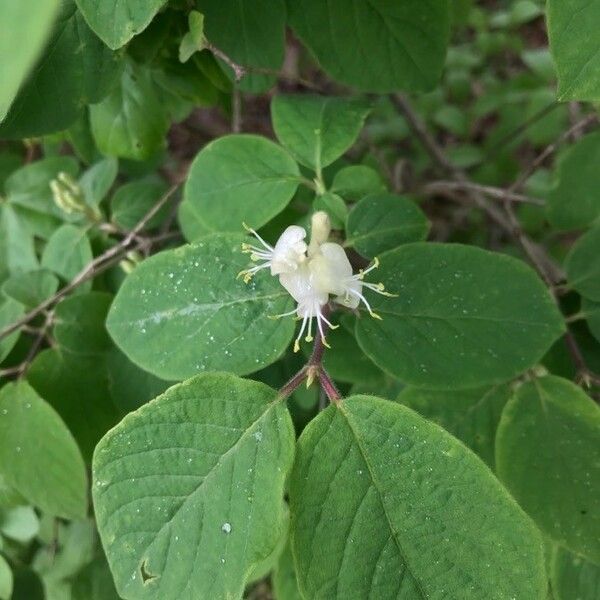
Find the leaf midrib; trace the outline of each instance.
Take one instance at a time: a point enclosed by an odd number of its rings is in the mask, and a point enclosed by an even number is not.
[[[343,402],[340,402],[337,407],[346,420],[349,429],[356,442],[358,448],[367,468],[372,482],[382,507],[388,526],[393,538],[398,551],[401,556],[407,570],[413,579],[422,598],[426,600],[430,597],[425,590],[422,582],[417,578],[399,539],[398,534],[393,525],[387,509],[383,494],[368,456],[366,449],[361,441],[357,431],[351,421],[350,415],[345,409]]]

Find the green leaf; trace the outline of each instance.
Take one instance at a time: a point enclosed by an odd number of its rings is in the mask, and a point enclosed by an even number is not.
[[[76,354],[93,355],[102,353],[109,350],[112,346],[112,342],[105,328],[105,322],[112,299],[112,295],[102,292],[89,292],[89,293],[73,295],[64,299],[56,306],[54,324],[54,336],[59,346],[68,351]]]
[[[429,222],[418,206],[406,196],[398,196],[391,194],[381,193],[367,196],[357,203],[348,216],[346,245],[353,247],[360,253],[367,257],[373,257],[385,251],[409,242],[419,241],[426,238],[429,230]]]
[[[123,71],[119,85],[101,102],[90,107],[90,122],[92,134],[99,150],[106,155],[141,161],[149,159],[164,147],[169,124],[166,110],[148,69],[129,61]]]
[[[547,216],[551,224],[559,230],[565,230],[589,227],[597,221],[600,216],[600,199],[596,191],[600,186],[600,172],[597,167],[600,161],[600,133],[591,133],[582,138],[562,155],[558,163],[557,172],[557,183],[548,196]]]
[[[25,0],[18,2],[11,0],[0,0],[0,70],[2,74],[2,85],[0,91],[0,123],[4,118],[22,83],[29,72],[41,50],[52,26],[53,21],[59,7],[59,0]],[[5,598],[0,591],[0,598]]]
[[[95,452],[93,495],[98,527],[119,594],[133,600],[149,598],[240,598],[250,569],[271,553],[285,524],[283,496],[285,478],[292,464],[295,435],[289,414],[275,391],[260,383],[240,379],[230,374],[204,374],[174,387],[160,397],[128,416],[101,441]]]
[[[401,2],[390,2],[386,0],[298,0],[294,2],[288,2],[289,22],[296,34],[313,53],[324,70],[335,79],[366,91],[383,93],[401,90],[414,91],[423,91],[431,89],[437,84],[444,61],[449,35],[450,20],[447,0],[405,0]]]
[[[100,38],[112,49],[118,49],[147,27],[161,7],[165,4],[166,0],[76,0],[78,6],[89,25]]]
[[[107,563],[104,557],[98,557],[91,563],[81,570],[73,580],[71,600],[121,600],[118,595]]]
[[[455,391],[439,391],[408,387],[400,393],[397,400],[445,429],[459,439],[479,456],[490,468],[495,469],[495,441],[496,431],[503,409],[511,394],[511,388],[507,385]]]
[[[36,66],[17,96],[0,128],[0,138],[14,138],[33,137],[65,129],[81,115],[86,104],[98,102],[108,92],[121,67],[121,57],[110,51],[91,31],[78,11],[73,0],[63,0],[53,30]],[[13,47],[9,55],[15,53]]]
[[[188,16],[189,31],[184,36],[181,41],[179,48],[179,60],[183,63],[187,61],[195,53],[202,50],[206,47],[206,39],[204,33],[204,15],[198,11],[192,10]]]
[[[24,306],[18,302],[10,298],[0,298],[0,330],[16,322],[24,313]],[[21,332],[18,330],[13,333],[1,339],[0,340],[0,363],[6,358],[16,343]]]
[[[320,174],[322,169],[344,154],[355,142],[362,128],[370,107],[363,99],[327,97],[308,95],[278,95],[273,98],[271,105],[272,121],[276,136],[298,162]]]
[[[52,296],[57,290],[59,285],[59,281],[57,277],[49,271],[43,270],[37,270],[24,273],[17,273],[5,281],[1,288],[3,294],[8,297],[22,304],[28,308],[33,308]]]
[[[17,506],[0,514],[0,533],[6,537],[14,541],[25,544],[30,542],[38,534],[40,527],[40,522],[33,508],[29,506]]]
[[[91,247],[87,234],[87,229],[66,223],[54,232],[43,251],[41,265],[68,281],[72,280],[93,258]]]
[[[339,195],[348,201],[357,201],[368,194],[375,193],[381,193],[386,191],[386,187],[379,173],[370,167],[363,165],[353,165],[339,170],[334,177],[331,188],[331,191]]]
[[[111,199],[112,215],[112,221],[125,230],[129,230],[136,226],[137,224],[160,199],[168,189],[165,182],[161,180],[150,179],[145,181],[137,181],[128,183],[118,188]],[[157,214],[149,221],[146,228],[151,229],[161,225],[170,208],[166,205],[163,210],[159,210]]]
[[[56,516],[71,519],[85,516],[87,509],[85,465],[74,439],[56,412],[24,381],[8,384],[0,390],[0,464],[7,483],[12,486],[30,502],[44,511]]]
[[[302,596],[308,599],[317,598],[438,599],[543,598],[546,586],[541,539],[534,526],[484,464],[452,436],[405,407],[370,396],[353,396],[329,407],[307,426],[300,438],[289,490],[292,521],[292,544]]]
[[[381,256],[381,267],[375,274],[396,297],[383,297],[367,291],[367,298],[382,320],[370,319],[367,314],[357,321],[357,339],[364,352],[381,368],[406,383],[432,389],[464,388],[475,387],[506,381],[536,364],[564,330],[563,320],[549,292],[533,271],[522,262],[510,257],[459,244],[417,243],[402,246]]]
[[[179,203],[177,216],[179,225],[186,240],[193,243],[212,231],[201,221],[194,208],[191,202],[183,201]]]
[[[600,18],[600,5],[597,0],[549,0],[547,17],[550,47],[558,72],[558,98],[563,101],[571,100],[594,101],[600,100],[600,58],[595,38],[597,30],[595,26]]]
[[[275,361],[289,344],[294,328],[293,321],[288,319],[273,320],[268,316],[290,311],[291,298],[274,277],[258,276],[248,286],[236,277],[248,264],[248,257],[240,252],[245,236],[228,234],[211,234],[198,243],[159,253],[142,262],[125,281],[119,291],[108,316],[107,327],[113,339],[132,361],[161,378],[171,380],[184,379],[204,370],[224,369],[240,374],[253,372]]]
[[[596,226],[578,239],[571,249],[565,260],[565,267],[567,274],[568,284],[583,296],[591,300],[600,301],[600,226]]]
[[[332,228],[335,229],[343,230],[345,225],[348,213],[348,209],[343,199],[336,194],[329,192],[325,192],[325,193],[317,196],[313,203],[313,211],[317,211],[321,210],[327,212],[331,221]]]
[[[244,0],[197,0],[196,5],[205,16],[204,33],[210,42],[234,61],[242,66],[279,71],[283,62],[284,55],[286,10],[284,0],[254,0],[250,3]],[[275,83],[275,77],[250,73],[240,81],[240,86],[243,90],[255,93],[265,91]],[[232,71],[225,63],[220,63],[233,79]]]
[[[95,164],[86,171],[79,180],[79,185],[83,193],[85,201],[89,206],[97,207],[108,193],[116,179],[118,172],[118,161],[113,158],[105,158]]]
[[[600,562],[600,462],[596,459],[600,440],[600,409],[577,385],[558,377],[549,376],[523,384],[504,409],[496,437],[496,461],[498,474],[521,505],[534,519],[542,531],[558,542],[596,562]]]
[[[58,412],[69,428],[80,447],[85,460],[89,462],[95,446],[101,437],[118,421],[120,413],[111,394],[109,377],[104,357],[96,355],[89,356],[74,354],[56,349],[48,349],[38,354],[27,372],[27,379],[36,391]]]
[[[1,472],[0,473],[0,511],[10,509],[27,503],[16,490],[7,484]],[[0,551],[2,547],[1,538],[0,539]]]
[[[272,577],[272,585],[276,600],[303,600],[298,587],[294,563],[290,545],[287,544],[280,558]]]
[[[563,548],[557,547],[554,552],[550,571],[553,596],[555,600],[571,600],[575,598],[579,600],[596,600],[600,595],[600,566],[584,559],[583,557],[571,553]]]
[[[4,282],[10,275],[29,271],[38,268],[38,263],[34,248],[33,237],[12,206],[7,203],[0,203],[0,283]]]
[[[255,228],[261,227],[285,208],[297,189],[300,179],[298,167],[292,158],[279,146],[263,137],[245,134],[221,137],[205,146],[193,161],[184,190],[184,199],[188,207],[207,228],[214,231],[240,231],[243,221]]]
[[[9,565],[0,553],[0,600],[10,600],[12,595],[13,585],[13,580],[12,571]]]

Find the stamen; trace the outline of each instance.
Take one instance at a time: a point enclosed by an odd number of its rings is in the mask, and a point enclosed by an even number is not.
[[[358,297],[365,305],[368,311],[371,316],[372,317],[379,320],[382,320],[381,316],[375,313],[372,309],[370,305],[363,294],[355,290],[351,289],[347,290],[352,294]]]
[[[363,286],[381,295],[388,297],[398,297],[398,294],[395,294],[385,291],[385,286],[381,283],[374,284],[374,283],[363,282]]]
[[[289,316],[293,315],[297,312],[295,308],[294,309],[288,312],[280,314],[274,315],[268,315],[266,316],[270,319],[275,320]]]
[[[306,338],[305,336],[305,342],[309,342],[313,341],[312,330],[312,321],[314,314],[314,305],[313,305],[310,312],[310,316],[308,320],[308,330]]]
[[[271,246],[253,229],[249,227],[246,223],[242,223],[244,229],[256,237],[266,249],[272,252],[274,250],[272,246]]]
[[[305,313],[300,330],[300,331],[295,341],[294,346],[294,352],[297,353],[300,349],[300,339],[301,339],[304,332],[307,321],[309,319],[308,314],[309,313]]]
[[[317,316],[317,324],[323,345],[328,348],[332,347],[327,343],[323,329],[321,321],[323,320],[323,321],[327,322],[327,320],[318,309]]]

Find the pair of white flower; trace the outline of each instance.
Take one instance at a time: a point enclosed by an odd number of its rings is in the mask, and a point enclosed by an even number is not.
[[[335,329],[324,314],[324,308],[328,303],[331,295],[334,302],[353,309],[363,302],[372,317],[380,318],[372,309],[362,292],[363,286],[383,295],[392,295],[385,292],[383,284],[365,283],[363,277],[378,266],[377,258],[370,267],[355,274],[344,250],[341,245],[327,241],[331,230],[330,220],[326,212],[320,211],[312,216],[311,238],[309,246],[305,243],[306,230],[298,226],[290,226],[281,234],[274,247],[265,242],[257,232],[245,226],[259,241],[262,247],[258,247],[250,244],[243,244],[242,251],[250,254],[251,260],[259,264],[240,273],[246,283],[260,270],[269,268],[272,276],[278,276],[281,284],[297,302],[297,307],[292,311],[277,316],[277,318],[296,314],[302,321],[294,346],[295,353],[299,350],[299,341],[307,330],[306,341],[312,341],[312,320],[316,318],[318,331],[324,344],[329,347],[326,341],[323,324]]]

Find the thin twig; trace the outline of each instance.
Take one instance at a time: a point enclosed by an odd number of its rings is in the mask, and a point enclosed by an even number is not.
[[[233,86],[232,97],[232,109],[231,128],[233,133],[241,133],[242,129],[242,99],[241,92],[237,84]]]
[[[114,264],[115,260],[118,262],[123,254],[133,249],[141,249],[150,241],[143,239],[137,240],[138,234],[161,208],[165,205],[178,189],[180,182],[171,187],[124,238],[89,263],[64,287],[52,296],[27,313],[20,319],[0,331],[0,340],[11,334],[43,312],[50,309],[63,298],[79,286]],[[137,242],[134,247],[130,247],[136,240]],[[164,235],[158,237],[165,239]]]
[[[545,202],[541,199],[509,191],[504,189],[491,186],[482,185],[471,182],[443,181],[436,181],[427,184],[423,189],[423,193],[427,195],[436,194],[445,194],[449,192],[461,191],[470,192],[475,191],[497,200],[503,200],[507,199],[516,203],[523,203],[544,206]]]

